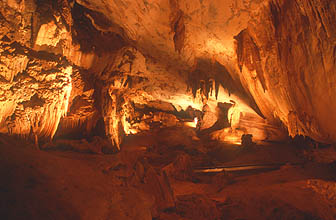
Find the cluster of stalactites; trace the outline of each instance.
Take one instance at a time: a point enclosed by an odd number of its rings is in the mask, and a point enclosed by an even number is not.
[[[198,90],[200,92],[202,99],[209,99],[209,96],[213,96],[213,93],[215,93],[215,96],[217,100],[218,96],[220,84],[219,82],[214,80],[214,79],[209,78],[205,80],[201,80],[197,83],[198,82],[193,82],[191,87],[193,96],[195,99],[197,95]]]
[[[62,82],[58,82],[56,86],[51,86],[50,96],[45,98],[40,98],[45,102],[40,105],[35,105],[30,99],[31,105],[26,106],[22,105],[16,105],[14,113],[11,117],[6,120],[7,127],[10,134],[15,134],[19,135],[28,136],[32,134],[35,136],[43,137],[52,139],[55,134],[59,124],[61,118],[65,116],[68,110],[68,106],[70,94],[72,89],[71,78],[71,74],[72,68],[69,66],[62,74]],[[36,94],[33,96],[37,96]]]
[[[202,59],[196,59],[192,70],[189,75],[188,84],[191,88],[194,98],[199,89],[203,97],[207,99],[215,92],[216,99],[218,99],[218,95],[220,86],[226,89],[230,97],[230,94],[240,92],[241,89],[234,80],[225,66],[214,60]]]

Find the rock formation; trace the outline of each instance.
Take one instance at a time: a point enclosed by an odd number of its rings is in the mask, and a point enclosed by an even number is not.
[[[162,125],[178,124],[183,113],[187,114],[188,107],[201,112],[205,105],[214,116],[210,120],[226,117],[228,125],[212,130],[212,137],[228,141],[240,140],[241,135],[250,133],[258,140],[281,140],[287,136],[304,135],[324,143],[336,143],[336,121],[335,33],[336,2],[332,0],[249,0],[209,1],[165,0],[160,2],[143,0],[126,1],[98,0],[93,1],[75,0],[42,1],[38,0],[5,0],[0,3],[0,132],[36,139],[35,143],[48,141],[55,136],[70,135],[100,135],[108,138],[111,151],[120,149],[124,136],[144,130],[149,130],[155,116]],[[217,115],[221,102],[231,106],[224,115]],[[210,127],[215,123],[209,122]]]

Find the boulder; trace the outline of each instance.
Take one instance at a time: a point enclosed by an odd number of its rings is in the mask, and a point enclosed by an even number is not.
[[[192,170],[192,164],[190,156],[188,154],[182,153],[183,154],[179,154],[174,161],[163,168],[164,172],[165,170],[168,176],[178,180],[191,180],[193,171]]]
[[[220,219],[220,214],[216,206],[216,203],[212,200],[205,196],[200,194],[191,194],[189,195],[182,195],[177,197],[176,208],[176,212],[183,217],[188,218],[186,219],[201,220],[209,220],[209,219],[213,220]]]

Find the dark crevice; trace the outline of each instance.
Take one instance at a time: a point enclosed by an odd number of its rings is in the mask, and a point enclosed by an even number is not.
[[[127,45],[122,36],[118,33],[112,32],[102,32],[96,29],[93,25],[91,20],[85,15],[88,14],[90,15],[103,27],[110,25],[112,25],[105,17],[105,16],[97,12],[92,11],[76,3],[75,3],[72,9],[73,26],[72,33],[73,40],[80,45],[82,52],[94,52],[99,55],[100,54],[107,51],[110,52],[116,51]],[[119,30],[123,30],[120,27]]]

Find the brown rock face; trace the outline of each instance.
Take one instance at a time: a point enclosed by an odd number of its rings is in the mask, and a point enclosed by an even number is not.
[[[18,134],[38,139],[64,135],[91,136],[98,135],[108,139],[111,149],[120,149],[125,135],[150,129],[148,116],[165,126],[178,125],[180,118],[176,117],[189,107],[201,111],[206,104],[213,114],[222,102],[231,106],[223,115],[206,115],[203,122],[209,123],[205,127],[211,137],[224,141],[239,141],[242,134],[251,133],[256,140],[280,140],[289,135],[303,134],[321,142],[330,143],[336,141],[335,111],[336,105],[334,98],[336,90],[335,65],[335,24],[336,4],[333,0],[300,1],[280,0],[230,0],[225,2],[218,0],[189,1],[165,0],[158,2],[135,0],[131,3],[123,0],[67,1],[8,0],[0,2],[0,132]],[[151,103],[166,103],[171,107],[165,109]],[[213,127],[224,121],[229,125]]]
[[[215,202],[201,195],[196,194],[192,194],[190,195],[186,195],[180,196],[177,198],[176,207],[177,211],[180,215],[189,219],[205,220],[206,219],[219,219],[220,215],[216,207],[216,206]],[[193,212],[188,214],[188,210],[193,210]]]
[[[238,60],[241,70],[242,80],[253,96],[264,115],[269,119],[278,118],[288,127],[288,131],[291,136],[299,134],[309,136],[321,142],[335,142],[336,138],[335,134],[336,128],[334,124],[336,103],[335,98],[336,91],[335,82],[335,32],[333,23],[336,11],[336,3],[332,1],[292,1],[281,0],[277,1],[269,1],[257,15],[255,20],[250,22],[248,28],[240,33],[236,38],[238,42],[237,50]]]
[[[44,137],[53,137],[60,121],[61,117],[65,115],[68,109],[68,103],[72,87],[71,81],[72,67],[64,60],[58,58],[51,54],[46,54],[35,52],[14,43],[9,45],[4,46],[4,50],[1,57],[1,60],[14,59],[22,57],[22,62],[20,59],[13,63],[10,63],[9,67],[12,67],[12,76],[2,78],[1,89],[2,129],[8,130],[10,134],[28,135],[31,133]]]

